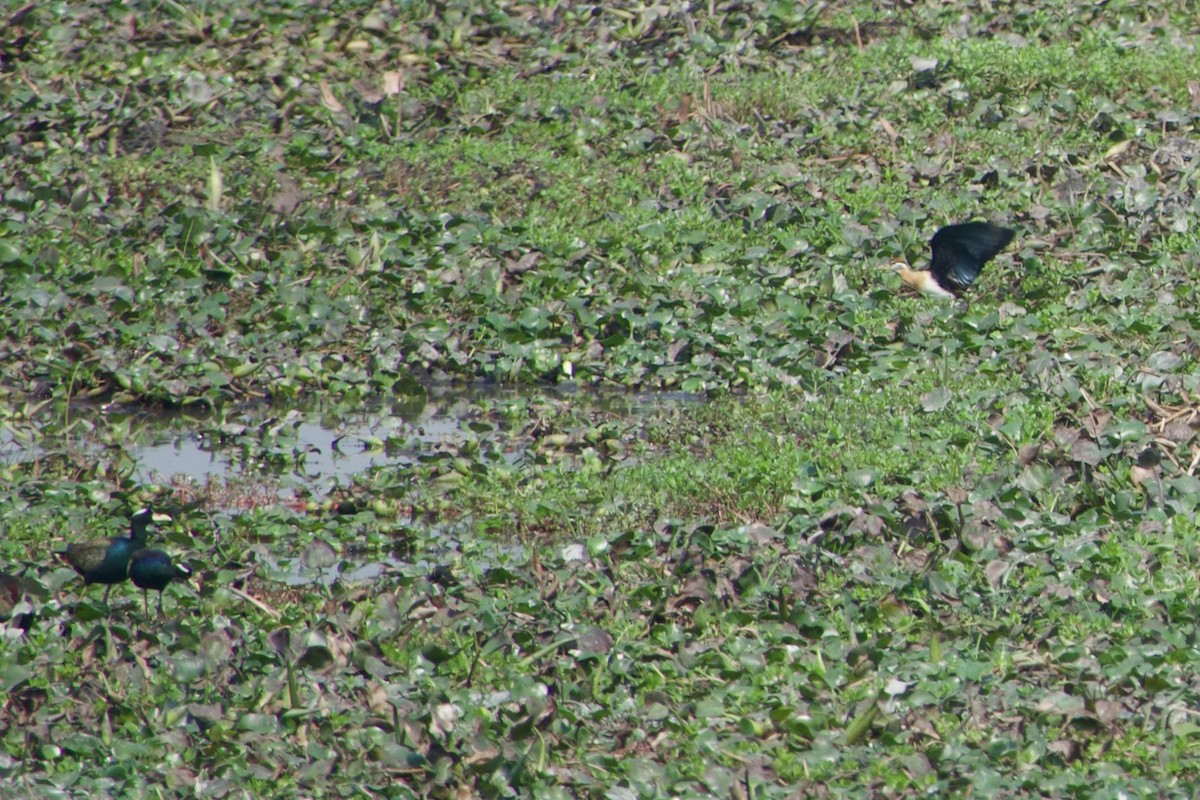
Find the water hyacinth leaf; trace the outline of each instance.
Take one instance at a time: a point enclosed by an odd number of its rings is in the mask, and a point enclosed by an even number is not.
[[[435,706],[432,713],[430,729],[436,735],[446,736],[453,732],[458,723],[461,713],[461,709],[453,703],[443,703]]]
[[[582,562],[587,560],[588,556],[588,551],[584,544],[580,543],[572,543],[563,546],[560,551],[560,558],[565,562]]]
[[[1151,354],[1147,360],[1147,365],[1150,369],[1161,372],[1170,372],[1178,368],[1183,362],[1183,358],[1175,353],[1168,351],[1158,351]]]
[[[794,490],[802,494],[809,495],[817,495],[824,491],[827,487],[826,483],[814,478],[803,477],[796,479],[793,483]]]
[[[615,641],[612,636],[602,629],[592,626],[579,635],[575,643],[579,657],[583,658],[606,655],[614,647]]]
[[[21,251],[10,240],[0,239],[0,264],[9,265],[19,262],[21,259]]]
[[[276,654],[282,657],[286,657],[290,651],[292,639],[290,630],[286,628],[278,628],[270,633],[267,638],[267,641]]]
[[[1138,420],[1122,420],[1105,428],[1104,434],[1105,438],[1117,443],[1139,442],[1145,438],[1147,434],[1146,424]]]
[[[81,621],[92,622],[100,620],[105,618],[107,614],[107,609],[95,602],[89,601],[84,601],[75,606],[75,614]]]
[[[383,741],[373,749],[373,756],[379,760],[380,764],[389,769],[407,771],[423,771],[428,769],[430,765],[427,757],[423,754],[390,741]]]
[[[946,387],[940,387],[922,395],[920,399],[922,410],[928,413],[932,413],[944,410],[949,403],[952,397],[951,393]]]
[[[306,636],[304,649],[297,662],[299,666],[315,670],[322,670],[334,664],[335,658],[326,638],[317,631],[309,631]]]
[[[186,708],[187,713],[195,720],[206,725],[210,725],[223,719],[225,715],[223,707],[217,704],[205,703],[190,703]]]
[[[724,716],[726,711],[724,703],[717,699],[705,699],[697,702],[694,713],[697,719],[704,720],[713,720],[718,719]]]
[[[1071,445],[1071,456],[1073,460],[1092,466],[1098,465],[1102,458],[1099,446],[1094,441],[1084,438],[1080,438]]]
[[[173,678],[179,685],[186,685],[195,681],[205,674],[207,666],[203,658],[191,653],[183,652],[174,657],[170,663]]]
[[[338,561],[337,553],[331,545],[322,540],[314,540],[304,547],[301,560],[302,565],[310,569],[324,569],[334,566]]]
[[[860,469],[848,472],[845,476],[847,483],[858,488],[866,488],[872,484],[877,479],[877,471],[870,469]]]
[[[262,735],[273,735],[279,732],[279,720],[274,714],[252,713],[247,713],[238,718],[235,726],[237,730]]]
[[[10,692],[15,688],[24,683],[32,675],[32,671],[29,667],[20,665],[10,664],[5,667],[3,675],[3,687],[5,692]]]

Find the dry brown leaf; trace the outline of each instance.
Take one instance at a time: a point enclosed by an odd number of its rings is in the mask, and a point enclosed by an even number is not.
[[[318,84],[323,104],[331,111],[335,113],[341,113],[345,111],[344,107],[334,95],[330,87],[326,81],[322,80]]]

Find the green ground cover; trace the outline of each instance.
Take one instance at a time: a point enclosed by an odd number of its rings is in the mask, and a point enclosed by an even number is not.
[[[464,3],[63,3],[10,7],[0,21],[0,341],[4,359],[0,569],[21,575],[27,597],[0,637],[0,795],[21,796],[411,797],[1192,796],[1200,783],[1195,449],[1200,78],[1195,67],[1200,18],[1191,3]],[[335,415],[381,397],[419,398],[429,382],[478,380],[526,385],[527,395],[480,401],[461,439],[428,448],[411,466],[367,473],[329,501],[279,500],[255,485],[304,459],[285,415],[255,431],[222,425],[222,411],[241,401],[320,402]],[[131,585],[115,589],[108,608],[50,553],[68,542],[119,534],[132,511],[151,502],[174,517],[154,543],[191,563],[196,579],[167,590],[165,620],[146,617]],[[134,478],[127,417],[84,413],[81,400],[139,408],[208,408],[202,430],[263,470],[225,488],[149,484]],[[980,216],[1019,231],[961,305],[911,298],[882,266],[899,254],[920,262],[937,227]],[[630,417],[548,385],[703,393],[710,401]],[[322,583],[320,570],[370,560],[391,565],[370,579]]]

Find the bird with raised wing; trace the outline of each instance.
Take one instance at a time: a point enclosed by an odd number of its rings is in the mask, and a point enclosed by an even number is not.
[[[924,294],[944,298],[954,298],[973,284],[984,265],[1010,243],[1016,233],[1012,230],[986,222],[970,222],[941,227],[930,241],[931,257],[929,270],[913,270],[904,259],[893,260],[887,267],[897,272],[904,283]]]

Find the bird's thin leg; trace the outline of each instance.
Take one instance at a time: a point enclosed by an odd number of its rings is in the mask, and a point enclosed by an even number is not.
[[[110,663],[114,662],[117,656],[111,633],[109,616],[105,615],[102,619],[103,628],[106,645],[107,658]]]
[[[107,607],[109,598],[109,594],[112,588],[112,584],[107,584],[102,601]]]
[[[143,588],[144,610],[144,615],[148,616],[148,590],[144,589]]]
[[[165,617],[163,610],[163,590],[160,589],[159,591],[158,612],[160,620]]]

